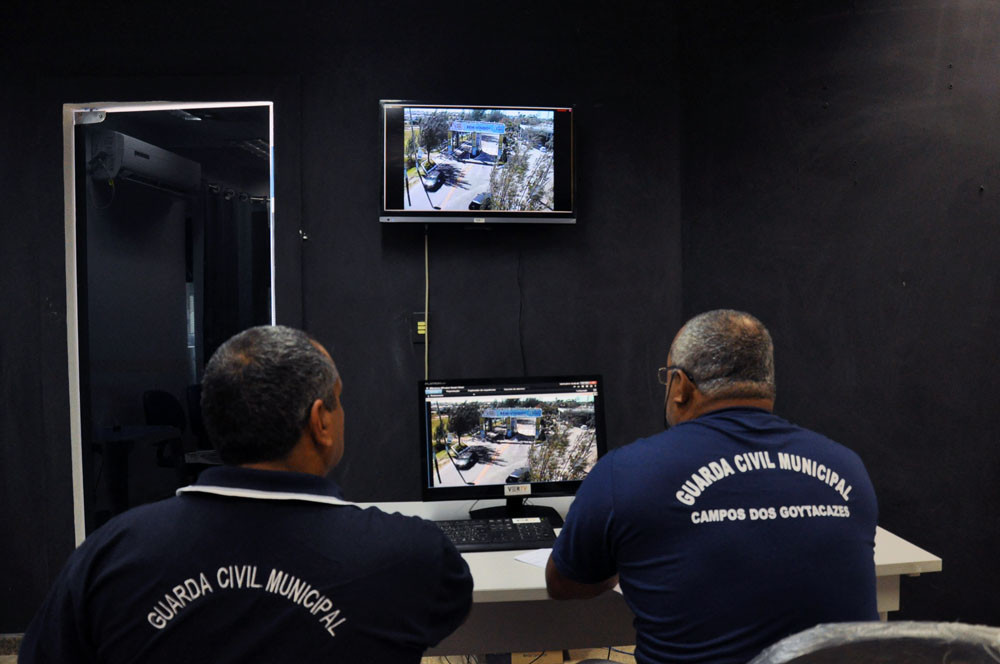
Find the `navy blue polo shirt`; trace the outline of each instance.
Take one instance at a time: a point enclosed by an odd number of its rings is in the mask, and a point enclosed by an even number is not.
[[[761,409],[735,408],[716,411],[610,452],[598,462],[578,491],[551,556],[563,576],[582,583],[597,583],[618,573],[624,598],[635,613],[637,662],[746,662],[778,639],[822,622],[877,619],[873,542],[878,511],[872,486],[860,458],[846,447]]]
[[[422,652],[461,625],[471,607],[472,577],[464,560],[433,522],[361,508],[342,500],[338,487],[328,479],[306,474],[220,467],[204,471],[196,484],[177,491],[179,496],[128,511],[98,529],[73,553],[25,635],[19,658],[20,663],[45,662],[163,663],[192,662],[418,662]]]

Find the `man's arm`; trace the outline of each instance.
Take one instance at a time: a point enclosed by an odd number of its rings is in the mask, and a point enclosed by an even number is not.
[[[88,636],[90,630],[87,622],[91,617],[91,613],[75,599],[83,591],[69,587],[88,576],[76,563],[81,549],[77,549],[61,571],[40,608],[27,628],[19,650],[17,661],[24,664],[55,662],[70,662],[85,664],[97,661],[95,648],[91,646]]]
[[[546,567],[546,584],[549,597],[556,600],[577,599],[588,599],[599,595],[615,587],[618,582],[618,576],[615,575],[601,582],[590,584],[582,583],[569,579],[559,571],[550,555]]]
[[[613,463],[616,453],[612,451],[597,462],[579,488],[549,557],[546,567],[546,583],[548,595],[554,599],[582,599],[595,597],[614,587],[618,583],[615,537],[612,518],[614,512],[613,495]]]
[[[444,534],[435,528],[436,534],[440,539],[441,549],[437,559],[436,589],[431,594],[427,612],[428,622],[428,646],[435,645],[462,625],[468,617],[472,605],[473,579],[467,563]]]

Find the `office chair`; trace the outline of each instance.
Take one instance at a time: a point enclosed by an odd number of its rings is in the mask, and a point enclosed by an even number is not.
[[[959,623],[902,621],[898,622],[860,622],[823,624],[785,638],[761,652],[750,664],[923,664],[997,664],[1000,660],[1000,628]]]
[[[142,397],[144,413],[147,425],[156,426],[172,426],[183,432],[186,427],[186,417],[183,407],[178,399],[166,390],[145,390]]]
[[[179,479],[182,475],[182,470],[184,449],[181,437],[186,427],[186,417],[183,407],[178,399],[168,392],[154,389],[145,391],[142,396],[143,408],[147,426],[170,426],[178,429],[178,436],[167,438],[156,442],[156,460],[158,466],[172,468],[178,471]]]
[[[213,449],[205,430],[202,418],[200,401],[202,388],[201,383],[188,385],[185,393],[190,423],[190,428],[196,439],[196,447],[200,450],[209,450]]]

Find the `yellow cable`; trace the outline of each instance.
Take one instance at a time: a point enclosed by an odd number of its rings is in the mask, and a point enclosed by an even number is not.
[[[429,257],[427,228],[425,225],[425,290],[424,323],[425,366],[425,380],[429,380]]]

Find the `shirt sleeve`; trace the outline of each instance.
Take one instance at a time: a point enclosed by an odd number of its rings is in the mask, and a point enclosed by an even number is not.
[[[428,613],[427,641],[430,647],[435,645],[458,628],[465,620],[470,612],[472,601],[473,579],[467,563],[449,539],[438,531],[440,537],[441,547],[437,577],[438,581],[436,588],[430,595]]]
[[[84,575],[78,568],[78,550],[63,568],[39,610],[26,630],[17,659],[20,664],[33,664],[70,662],[81,664],[96,662],[96,653],[92,645],[85,620],[88,613],[78,600],[83,590],[75,586]]]
[[[552,553],[553,562],[560,573],[569,579],[581,583],[598,583],[611,577],[617,572],[612,531],[614,513],[613,480],[614,452],[606,455],[597,463],[581,485],[567,515],[564,526],[555,543]]]

